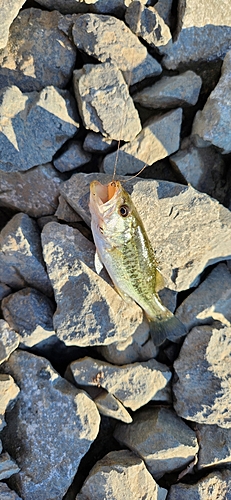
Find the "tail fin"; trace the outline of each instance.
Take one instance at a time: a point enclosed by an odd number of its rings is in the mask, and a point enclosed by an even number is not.
[[[156,346],[163,344],[167,340],[174,342],[180,342],[181,338],[185,336],[187,332],[185,325],[182,324],[179,319],[172,314],[165,317],[160,318],[160,317],[150,321],[150,333],[153,341]]]

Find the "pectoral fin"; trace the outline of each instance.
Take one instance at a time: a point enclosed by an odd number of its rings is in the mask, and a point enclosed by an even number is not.
[[[98,253],[96,249],[94,262],[95,266],[95,269],[98,275],[102,271],[103,267],[103,265],[102,261],[101,261]]]

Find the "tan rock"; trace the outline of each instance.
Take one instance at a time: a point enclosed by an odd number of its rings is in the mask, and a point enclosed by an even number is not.
[[[111,394],[105,391],[95,398],[94,401],[98,409],[100,414],[110,417],[111,417],[126,423],[130,423],[132,422],[132,418],[129,413],[124,407],[118,399],[113,396],[113,394]]]
[[[6,360],[14,350],[18,348],[20,338],[19,337],[19,336],[14,330],[10,328],[9,324],[5,321],[1,319],[0,320],[0,364]]]

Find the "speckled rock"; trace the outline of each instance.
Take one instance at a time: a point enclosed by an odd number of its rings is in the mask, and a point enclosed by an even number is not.
[[[141,0],[137,0],[132,2],[126,10],[125,19],[132,32],[143,39],[149,46],[155,48],[157,51],[159,46],[165,46],[172,38],[170,30],[158,12],[154,7],[146,7]]]
[[[187,497],[187,500],[230,500],[231,496],[231,473],[228,469],[221,472],[217,471],[213,472],[204,478],[200,479],[196,484],[183,484],[181,483],[171,486],[168,496],[168,500],[185,500]]]
[[[0,432],[6,425],[4,417],[6,409],[10,406],[12,407],[15,399],[18,395],[20,391],[19,387],[15,383],[13,378],[9,375],[4,373],[0,373]]]
[[[231,430],[222,428],[215,425],[206,425],[196,424],[195,428],[197,436],[200,446],[198,457],[198,461],[197,468],[200,469],[211,466],[223,466],[231,464]]]
[[[12,22],[17,15],[22,6],[25,2],[27,0],[9,0],[2,2],[1,9],[0,30],[0,49],[4,48],[6,46],[9,34],[9,29]]]
[[[15,462],[16,461],[12,460],[8,453],[2,453],[0,456],[0,480],[6,479],[10,477],[14,474],[19,472],[20,469],[19,468]],[[1,489],[0,492],[1,494]]]
[[[0,320],[0,364],[6,360],[14,350],[18,348],[19,342],[19,335],[11,328],[7,322],[1,319]]]
[[[0,482],[0,490],[1,500],[22,500],[22,498],[17,495],[15,491],[10,489],[5,482]]]
[[[65,200],[61,194],[58,199],[59,201],[58,207],[55,213],[55,215],[58,219],[63,220],[67,222],[73,223],[74,222],[78,222],[82,220],[80,217]]]
[[[88,163],[91,159],[91,155],[83,150],[81,141],[73,140],[68,143],[66,150],[62,152],[58,158],[54,159],[54,165],[57,170],[61,172],[68,172],[72,170]]]

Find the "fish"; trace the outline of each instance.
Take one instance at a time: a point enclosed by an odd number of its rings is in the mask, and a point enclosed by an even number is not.
[[[163,344],[166,340],[177,341],[187,333],[185,327],[175,315],[165,307],[159,298],[158,291],[164,287],[164,279],[158,268],[154,252],[139,214],[129,194],[118,180],[114,180],[105,185],[94,179],[90,185],[90,198],[89,207],[91,215],[91,228],[96,249],[95,260],[95,267],[98,274],[105,267],[117,291],[125,301],[129,298],[136,302],[143,310],[149,322],[151,336],[156,346]]]

